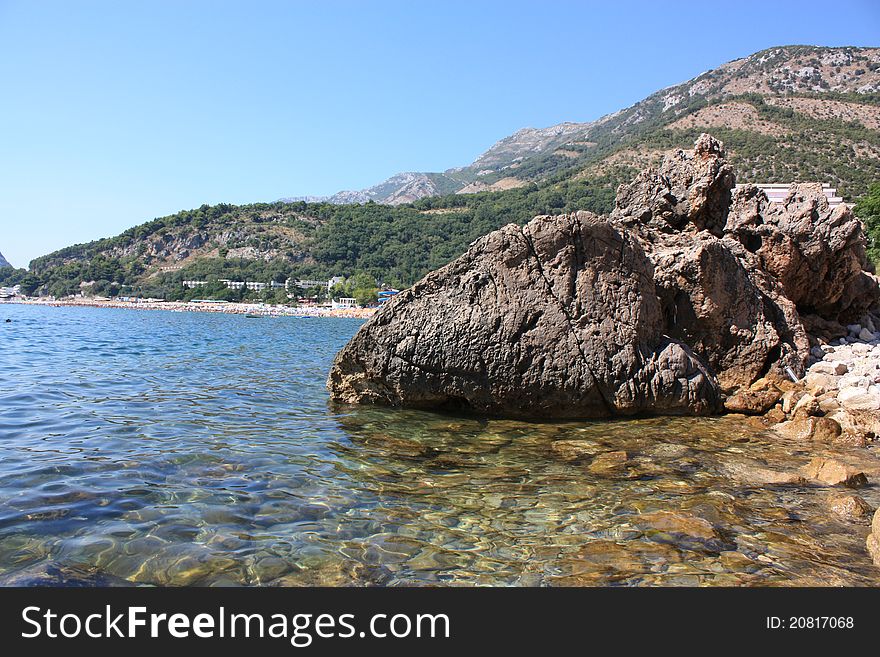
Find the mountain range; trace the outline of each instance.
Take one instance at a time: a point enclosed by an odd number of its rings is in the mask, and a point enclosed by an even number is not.
[[[4,256],[0,252],[0,268],[5,267],[11,267],[11,264],[6,260]]]
[[[245,205],[207,205],[136,226],[117,236],[69,247],[33,260],[23,287],[33,292],[60,295],[84,291],[106,294],[122,291],[170,298],[183,293],[183,279],[285,280],[289,276],[313,278],[364,271],[385,282],[404,287],[463,252],[472,240],[508,222],[523,223],[535,215],[585,210],[609,212],[617,186],[679,148],[688,148],[703,131],[723,140],[740,182],[829,182],[850,203],[880,179],[880,48],[787,46],[771,48],[719,66],[683,83],[656,92],[632,106],[588,123],[567,122],[546,128],[525,128],[497,142],[470,165],[441,172],[407,172],[364,190],[340,192],[328,198],[308,197]],[[13,275],[0,274],[0,283]]]
[[[792,133],[754,106],[758,96],[782,115],[788,110],[817,120],[854,122],[877,130],[879,116],[876,109],[865,109],[860,100],[835,100],[839,94],[865,97],[880,92],[880,50],[873,48],[830,48],[807,46],[788,46],[768,49],[728,63],[688,81],[657,92],[629,108],[588,123],[567,122],[545,128],[524,128],[496,143],[470,165],[441,172],[404,172],[363,190],[341,191],[329,197],[289,197],[281,201],[403,204],[429,196],[457,193],[506,190],[540,178],[547,170],[571,166],[583,160],[601,161],[606,150],[598,147],[610,138],[630,136],[659,123],[671,128],[740,129],[778,138]],[[646,152],[642,149],[624,149],[611,160],[612,164],[623,162],[640,166],[647,160],[656,160],[664,149],[655,147]],[[848,139],[846,143],[862,155],[877,159],[877,145]],[[831,174],[831,182],[838,184],[846,181]],[[809,99],[795,97],[813,94],[820,97]]]

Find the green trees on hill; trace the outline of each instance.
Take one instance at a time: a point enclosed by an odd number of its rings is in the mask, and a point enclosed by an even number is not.
[[[524,185],[507,191],[439,195],[396,207],[375,204],[339,205],[301,202],[203,206],[152,220],[114,237],[66,248],[33,261],[30,272],[0,271],[0,282],[21,283],[24,289],[59,296],[80,292],[84,281],[95,294],[132,294],[169,298],[253,296],[251,292],[200,288],[193,291],[183,288],[182,280],[285,281],[288,277],[324,280],[336,275],[353,276],[356,271],[373,280],[347,290],[344,295],[370,298],[377,282],[403,288],[464,252],[472,241],[510,222],[522,224],[533,216],[585,210],[606,214],[613,206],[616,187],[634,174],[633,165],[640,158],[626,156],[676,147],[688,148],[705,128],[671,129],[670,124],[719,100],[696,93],[682,98],[671,110],[666,104],[667,89],[597,125],[587,136],[565,146],[565,155],[551,151],[528,156],[511,166],[477,178],[488,183],[514,174]],[[880,133],[860,123],[833,118],[817,119],[768,102],[760,94],[743,94],[722,99],[754,105],[760,119],[780,127],[764,133],[747,125],[709,129],[712,134],[724,141],[740,182],[785,182],[811,180],[832,183],[847,200],[868,192],[869,184],[880,179],[880,158],[875,155]],[[820,97],[877,106],[880,94],[828,94]],[[460,181],[443,173],[432,178],[442,191],[452,191]],[[880,219],[869,220],[870,239],[880,240]],[[871,251],[872,259],[880,258],[879,240]],[[179,270],[167,267],[176,261],[184,264]],[[865,199],[860,206],[865,213],[871,202]],[[707,73],[707,84],[719,74]],[[607,161],[618,152],[624,157]],[[873,186],[866,199],[876,195]]]
[[[324,280],[337,275],[350,276],[358,282],[346,293],[364,303],[374,301],[378,282],[400,288],[409,286],[431,270],[440,267],[464,252],[472,241],[507,223],[523,223],[536,215],[589,210],[599,213],[610,211],[620,175],[587,180],[561,179],[505,191],[426,198],[412,204],[392,207],[377,204],[349,205],[290,203],[206,206],[139,225],[116,237],[66,248],[33,261],[28,290],[62,297],[84,291],[102,295],[125,294],[183,300],[194,298],[248,298],[249,293],[205,286],[190,290],[183,287],[183,280],[284,282],[288,277]],[[173,242],[188,243],[197,238],[214,254],[189,259],[178,269],[158,267],[168,263],[144,255]],[[265,259],[230,257],[231,243],[218,244],[216,236],[235,230],[242,247],[254,242],[280,255]]]
[[[868,193],[859,199],[854,208],[855,213],[865,224],[868,241],[868,257],[880,270],[880,182],[876,182],[870,185]]]
[[[109,258],[99,254],[86,261],[73,261],[38,272],[19,269],[0,272],[0,284],[7,285],[21,284],[23,294],[31,295],[38,292],[59,297],[75,294],[85,289],[90,293],[100,295],[114,295],[135,281],[144,270],[142,264],[133,259]],[[81,283],[88,284],[81,287]]]
[[[331,296],[334,298],[347,297],[356,299],[358,304],[362,306],[367,306],[377,301],[378,288],[375,278],[363,271],[359,271],[341,283],[335,284],[331,290]]]
[[[27,270],[22,268],[16,268],[9,266],[7,267],[0,267],[0,286],[13,286],[21,284],[28,275]]]
[[[391,207],[374,204],[359,206],[334,206],[323,223],[316,228],[310,250],[316,262],[310,269],[324,277],[362,270],[386,284],[398,287],[409,286],[428,272],[445,264],[465,251],[473,240],[508,223],[523,223],[536,215],[569,212],[581,209],[604,213],[611,209],[617,181],[609,179],[593,180],[569,180],[544,186],[532,185],[507,191],[425,198],[406,206]]]

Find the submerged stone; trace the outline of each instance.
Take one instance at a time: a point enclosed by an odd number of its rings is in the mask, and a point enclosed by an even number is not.
[[[22,569],[0,575],[0,586],[9,587],[89,587],[136,586],[132,582],[94,569],[81,568],[59,563],[46,561],[28,566]]]
[[[589,440],[557,440],[552,443],[551,449],[564,460],[571,461],[591,456],[595,454],[602,449],[600,444]]]
[[[803,475],[796,472],[780,471],[766,466],[758,462],[746,461],[725,464],[722,471],[729,477],[741,483],[752,486],[775,486],[802,485],[807,482]]]
[[[588,467],[588,471],[594,474],[602,475],[615,473],[623,469],[627,462],[629,457],[626,451],[614,451],[601,454],[594,458]]]
[[[829,458],[816,457],[805,466],[802,471],[806,477],[828,485],[837,485],[841,484],[850,487],[859,487],[867,485],[867,477],[862,471],[838,460]]]
[[[830,510],[837,516],[848,521],[861,521],[869,517],[872,509],[862,497],[852,494],[835,494],[829,498],[828,503]]]
[[[700,539],[711,539],[717,536],[714,528],[711,523],[700,517],[688,514],[666,511],[658,511],[642,514],[633,521],[638,525],[660,531],[677,533]]]

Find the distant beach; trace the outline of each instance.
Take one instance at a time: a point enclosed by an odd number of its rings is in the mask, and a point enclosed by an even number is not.
[[[17,304],[59,307],[81,307],[114,308],[138,310],[162,310],[176,312],[207,312],[263,316],[268,317],[279,316],[324,317],[368,319],[376,312],[375,308],[334,309],[323,307],[296,307],[258,303],[214,302],[210,301],[194,302],[162,301],[131,301],[84,299],[66,299],[60,300],[38,299],[16,299],[0,301],[0,304]]]

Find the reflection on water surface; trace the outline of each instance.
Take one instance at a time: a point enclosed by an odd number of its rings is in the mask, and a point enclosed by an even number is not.
[[[446,416],[423,412],[329,406],[323,384],[332,356],[359,327],[357,320],[271,318],[255,321],[236,316],[5,305],[0,366],[0,581],[7,584],[53,581],[174,585],[414,585],[435,583],[509,585],[701,585],[878,584],[878,575],[864,553],[866,527],[837,519],[828,512],[829,489],[817,487],[754,487],[731,475],[741,463],[767,463],[776,469],[797,468],[816,452],[807,446],[771,437],[736,418],[659,418],[613,422],[531,423]],[[875,507],[880,495],[873,486],[860,492]]]

